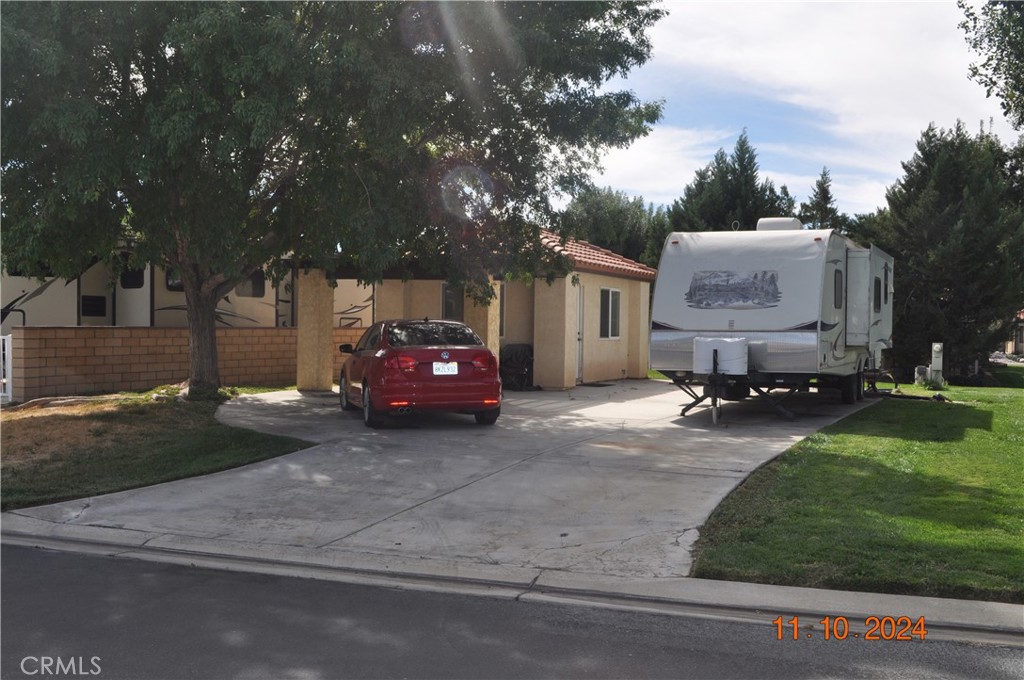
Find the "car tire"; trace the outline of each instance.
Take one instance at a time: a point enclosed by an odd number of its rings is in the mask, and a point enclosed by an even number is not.
[[[477,423],[483,425],[494,425],[500,416],[500,407],[495,409],[476,412],[474,415]]]
[[[342,377],[339,382],[339,397],[341,409],[345,411],[352,411],[357,409],[357,406],[350,401],[347,392],[347,385],[346,380]]]
[[[364,424],[369,427],[377,427],[381,422],[381,415],[373,405],[370,388],[368,385],[364,384],[362,394],[362,408]]]

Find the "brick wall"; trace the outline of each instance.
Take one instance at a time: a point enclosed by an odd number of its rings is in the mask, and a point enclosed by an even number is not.
[[[39,397],[147,390],[159,385],[183,382],[188,376],[188,333],[186,328],[114,327],[15,327],[12,331],[12,369],[13,401],[22,402]],[[218,328],[217,333],[220,375],[223,385],[288,385],[296,382],[296,328]],[[337,344],[357,342],[364,329],[337,328],[333,330],[335,380],[344,358],[337,350]]]

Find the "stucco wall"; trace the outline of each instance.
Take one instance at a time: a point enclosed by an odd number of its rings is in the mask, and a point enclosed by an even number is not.
[[[534,324],[534,285],[547,285],[541,282],[531,285],[524,284],[519,282],[505,282],[505,326],[502,344],[532,344],[534,340],[533,328]]]
[[[579,275],[580,284],[583,288],[585,301],[583,338],[584,352],[583,382],[628,378],[646,378],[649,341],[649,284],[645,282],[595,274],[584,273]],[[602,289],[617,290],[620,294],[620,321],[618,338],[600,338],[601,293]]]
[[[539,280],[533,287],[534,295],[534,383],[548,389],[565,389],[575,385],[577,365],[576,318],[579,289],[563,278],[548,284]]]

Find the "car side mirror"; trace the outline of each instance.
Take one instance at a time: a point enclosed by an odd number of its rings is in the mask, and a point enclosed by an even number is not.
[[[353,345],[348,343],[339,345],[339,351],[344,354],[351,354],[354,352]]]

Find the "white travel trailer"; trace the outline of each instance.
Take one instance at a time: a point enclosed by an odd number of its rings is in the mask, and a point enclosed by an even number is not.
[[[863,371],[879,366],[881,349],[892,347],[893,258],[874,246],[865,248],[833,230],[805,230],[796,218],[766,218],[759,220],[756,231],[672,233],[666,239],[657,274],[652,310],[651,367],[663,373],[695,399],[682,413],[711,397],[713,419],[717,421],[719,399],[740,400],[755,392],[768,399],[783,415],[791,416],[769,392],[775,388],[800,389],[810,386],[839,388],[846,404],[863,397]],[[700,397],[692,390],[697,384],[705,386]]]
[[[184,291],[179,279],[172,272],[156,266],[124,271],[116,279],[102,262],[96,262],[76,279],[47,278],[40,280],[5,271],[0,284],[0,313],[0,334],[7,335],[13,326],[123,326],[182,327],[187,325]],[[275,288],[260,270],[222,298],[217,308],[217,321],[220,326],[247,327],[295,326],[296,321],[293,275]],[[371,324],[373,312],[372,288],[361,286],[354,280],[338,280],[335,292],[335,322],[338,327],[361,327]]]

